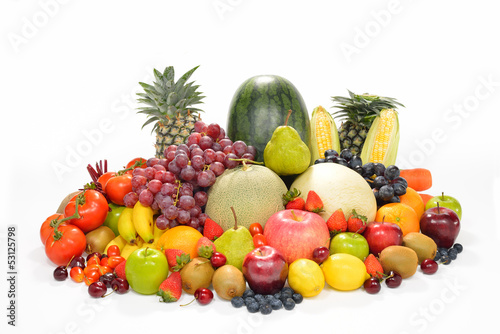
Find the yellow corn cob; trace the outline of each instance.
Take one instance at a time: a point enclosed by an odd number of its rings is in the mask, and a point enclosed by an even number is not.
[[[371,126],[362,150],[361,157],[363,163],[371,162],[376,163],[382,163],[387,166],[394,164],[396,158],[399,141],[399,124],[396,111],[392,109],[384,109],[374,121]]]
[[[324,152],[329,149],[340,151],[340,147],[337,129],[334,121],[332,117],[322,106],[319,106],[313,110],[311,124],[311,163],[312,163],[319,158],[324,158]]]

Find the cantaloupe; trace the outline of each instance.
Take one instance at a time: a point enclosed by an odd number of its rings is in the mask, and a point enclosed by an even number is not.
[[[347,167],[333,163],[323,163],[310,166],[305,172],[298,176],[292,184],[290,189],[298,189],[305,200],[309,191],[313,190],[319,195],[323,202],[324,206],[324,212],[319,213],[326,221],[336,209],[342,208],[347,220],[354,208],[358,214],[368,217],[368,222],[374,221],[377,210],[377,206],[375,197],[368,183],[356,172]]]
[[[246,165],[232,169],[228,169],[221,175],[217,179],[214,185],[209,188],[208,195],[208,200],[205,209],[205,213],[225,230],[234,227],[234,217],[230,206],[233,207],[237,216],[238,225],[248,227],[253,223],[258,222],[264,227],[269,217],[275,213],[284,209],[282,195],[287,192],[287,188],[285,184],[279,176],[267,167],[256,165]]]

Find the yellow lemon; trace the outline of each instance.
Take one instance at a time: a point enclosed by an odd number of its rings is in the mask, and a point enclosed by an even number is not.
[[[322,263],[321,267],[325,277],[326,282],[335,289],[343,291],[348,291],[357,289],[363,285],[364,281],[370,277],[366,270],[366,267],[363,262],[357,257],[350,254],[342,253],[337,253],[330,256]]]
[[[295,291],[299,293],[304,297],[312,297],[317,295],[323,290],[325,283],[325,278],[323,272],[317,263],[308,259],[297,259],[289,265],[288,282],[291,288]]]

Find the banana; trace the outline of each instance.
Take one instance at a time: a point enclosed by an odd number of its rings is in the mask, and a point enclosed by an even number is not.
[[[127,243],[127,241],[120,235],[118,235],[106,245],[104,252],[105,255],[107,253],[107,249],[112,245],[116,245],[119,247],[120,251],[121,252],[124,247]]]
[[[157,243],[160,238],[167,230],[168,229],[162,230],[158,228],[157,229],[156,223],[154,223],[153,230],[154,240],[152,244],[150,245],[154,248],[157,248]]]
[[[135,229],[138,235],[143,239],[145,243],[151,244],[154,242],[153,225],[155,225],[153,217],[154,213],[151,207],[145,207],[138,201],[133,208],[132,219]]]
[[[137,234],[133,221],[133,208],[125,208],[119,218],[118,223],[118,230],[121,236],[125,239],[127,243],[132,244],[136,244]]]

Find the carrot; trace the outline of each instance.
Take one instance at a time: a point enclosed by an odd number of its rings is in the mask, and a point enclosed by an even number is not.
[[[411,169],[404,169],[400,171],[400,176],[406,179],[408,183],[408,187],[410,187],[417,191],[424,191],[429,189],[432,185],[432,177],[431,173],[428,169],[422,168],[415,168]]]
[[[435,196],[433,196],[428,194],[420,193],[419,194],[422,199],[424,203],[424,205],[426,205],[428,201],[429,200],[433,197]]]

